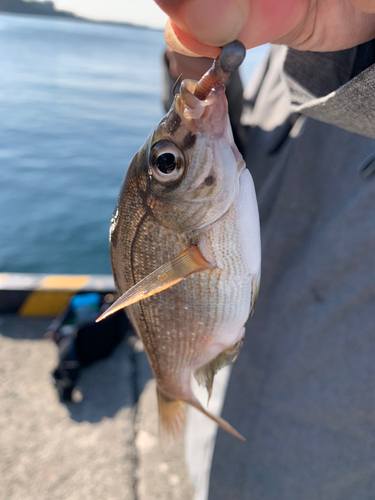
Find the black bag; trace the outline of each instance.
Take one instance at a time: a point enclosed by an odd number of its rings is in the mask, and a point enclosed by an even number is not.
[[[46,335],[57,343],[59,355],[59,362],[52,374],[60,399],[66,401],[70,401],[82,368],[86,367],[92,363],[109,355],[125,336],[126,331],[131,327],[123,311],[110,316],[103,321],[96,323],[94,322],[114,301],[112,294],[103,295],[98,293],[87,293],[74,296],[70,301],[69,305],[51,324]]]

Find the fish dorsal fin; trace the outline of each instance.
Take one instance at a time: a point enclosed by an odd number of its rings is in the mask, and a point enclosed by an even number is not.
[[[215,267],[205,260],[200,253],[196,245],[190,244],[188,248],[144,278],[128,290],[96,320],[98,322],[117,311],[146,298],[169,288],[186,278],[191,274],[211,269]]]
[[[215,374],[223,367],[233,363],[237,358],[239,354],[241,348],[243,344],[243,338],[237,342],[233,345],[223,351],[215,358],[205,365],[200,368],[194,372],[194,376],[199,384],[206,386],[208,393],[208,401],[210,400],[212,393],[212,388]]]

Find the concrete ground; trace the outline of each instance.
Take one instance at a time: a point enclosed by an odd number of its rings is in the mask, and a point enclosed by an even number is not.
[[[57,364],[57,350],[53,342],[42,338],[50,320],[24,318],[2,315],[0,322],[0,500],[192,500],[194,495],[186,474],[181,441],[168,453],[161,452],[158,441],[155,385],[142,348],[134,338],[125,340],[107,359],[97,362],[83,371],[79,384],[83,397],[82,402],[65,404],[61,403],[51,382],[51,372]]]

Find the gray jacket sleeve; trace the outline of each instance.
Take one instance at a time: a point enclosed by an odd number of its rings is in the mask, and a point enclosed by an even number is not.
[[[354,48],[338,52],[326,53],[302,52],[289,48],[284,61],[283,78],[290,92],[291,110],[330,124],[338,126],[352,132],[375,138],[375,40]]]

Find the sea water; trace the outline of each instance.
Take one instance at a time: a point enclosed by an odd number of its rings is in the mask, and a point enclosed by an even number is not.
[[[67,273],[110,273],[108,242],[109,222],[128,163],[164,114],[161,103],[162,85],[162,56],[164,47],[163,31],[127,26],[119,26],[51,18],[2,14],[0,18],[0,272]],[[265,52],[265,47],[248,53],[243,71],[246,79]]]

